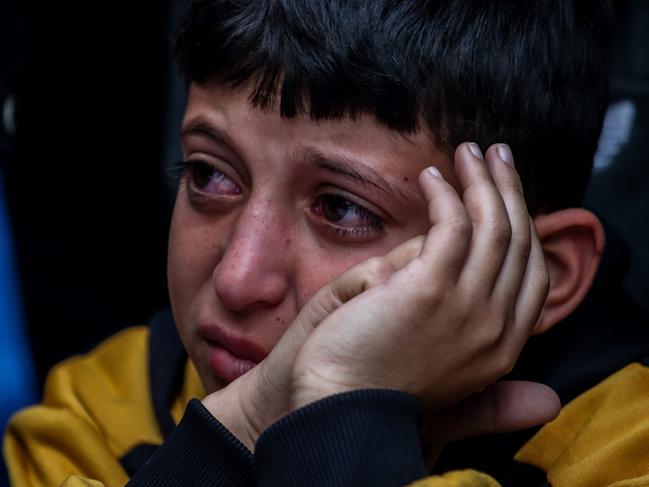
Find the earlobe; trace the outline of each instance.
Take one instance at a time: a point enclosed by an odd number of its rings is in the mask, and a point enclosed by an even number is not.
[[[537,216],[534,221],[544,253],[550,280],[550,289],[540,317],[533,334],[543,333],[572,313],[585,297],[593,282],[605,246],[605,237],[602,224],[594,214],[586,210],[574,208]]]

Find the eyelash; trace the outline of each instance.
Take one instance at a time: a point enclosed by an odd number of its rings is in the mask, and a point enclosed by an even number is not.
[[[335,236],[342,239],[357,240],[362,240],[366,238],[373,232],[383,235],[385,225],[383,220],[373,212],[344,196],[333,192],[320,194],[310,208],[310,211],[319,213],[322,210],[315,210],[322,203],[325,198],[337,198],[345,203],[348,209],[352,209],[363,223],[362,227],[347,228],[336,225],[330,221],[326,223],[320,221],[320,225],[325,228]],[[200,160],[188,159],[186,160],[178,160],[171,166],[170,172],[177,182],[186,174],[190,177],[194,177],[194,173],[198,168],[223,173],[209,163]],[[322,216],[323,220],[327,218]]]
[[[168,173],[175,181],[179,181],[180,179],[195,161],[189,160],[176,160],[169,166]]]
[[[310,210],[328,222],[320,224],[339,238],[362,239],[368,237],[372,232],[383,233],[385,224],[381,218],[371,211],[362,206],[339,194],[335,193],[326,193],[319,195]],[[323,211],[319,208],[325,198],[336,198],[345,202],[347,209],[351,209],[359,218],[363,222],[363,226],[359,227],[347,228],[336,225],[332,220],[326,220],[326,216],[319,214]]]
[[[213,170],[217,170],[209,164],[205,162],[198,160],[186,159],[188,160],[176,160],[170,169],[170,171],[173,177],[180,179],[185,174],[190,172],[197,167],[201,166]]]
[[[211,173],[210,176],[217,174],[230,181],[237,189],[236,193],[240,193],[240,188],[238,184],[232,181],[232,178],[218,168],[207,162],[199,160],[187,159],[189,160],[180,160],[175,162],[171,169],[172,174],[178,183],[184,175],[188,175],[193,181],[194,185],[198,187],[197,191],[206,195],[210,192],[202,192],[200,184],[197,183],[196,179],[196,175],[199,170],[206,171],[207,173]]]

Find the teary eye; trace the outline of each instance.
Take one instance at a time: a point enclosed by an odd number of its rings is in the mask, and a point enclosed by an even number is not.
[[[194,181],[198,187],[203,188],[207,187],[211,180],[215,172],[214,168],[206,164],[202,163],[196,163],[192,164],[191,171]]]
[[[208,194],[237,195],[241,193],[241,189],[232,179],[212,165],[202,161],[194,160],[182,161],[187,170],[192,183],[200,191]]]
[[[342,219],[351,209],[353,212],[353,203],[350,202],[341,197],[333,195],[327,195],[322,198],[321,203],[324,217],[333,222],[336,222]]]
[[[383,231],[384,224],[380,217],[362,206],[340,195],[334,194],[325,194],[318,197],[312,206],[311,211],[323,225],[340,237],[358,240],[366,239],[370,239]]]

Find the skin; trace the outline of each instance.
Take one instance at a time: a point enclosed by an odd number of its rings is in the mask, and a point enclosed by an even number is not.
[[[186,159],[201,161],[207,173],[186,172],[179,187],[170,235],[168,272],[172,307],[182,340],[208,393],[203,404],[251,449],[260,433],[282,415],[328,395],[360,388],[385,387],[415,394],[426,407],[434,443],[483,432],[514,430],[548,421],[560,410],[556,394],[538,383],[492,383],[510,370],[530,333],[548,329],[573,310],[590,285],[601,249],[594,220],[577,211],[543,216],[539,225],[540,241],[525,208],[520,182],[505,144],[492,146],[483,156],[475,144],[461,144],[452,160],[435,148],[432,137],[422,131],[406,137],[378,124],[371,116],[316,123],[304,117],[283,120],[275,111],[262,112],[249,105],[247,89],[232,90],[214,85],[191,86],[181,137]],[[219,330],[217,335],[253,348],[257,366],[244,375],[215,367],[211,358],[214,336],[206,338],[206,328]],[[566,287],[570,293],[552,293]],[[432,165],[438,172],[423,171]],[[544,254],[551,256],[546,268]]]
[[[425,232],[429,226],[425,203],[418,188],[418,174],[427,166],[435,164],[446,177],[452,178],[452,161],[436,149],[428,136],[422,133],[407,138],[365,117],[358,120],[327,121],[316,124],[303,117],[284,121],[275,112],[264,113],[249,106],[247,91],[230,91],[217,86],[204,87],[193,85],[190,89],[187,108],[182,127],[182,146],[186,159],[200,159],[215,165],[237,182],[242,193],[215,210],[193,198],[186,178],[179,187],[170,233],[168,268],[171,302],[182,340],[208,393],[217,390],[228,382],[226,378],[216,376],[208,365],[207,352],[198,331],[201,323],[215,323],[227,333],[249,340],[268,353],[310,297],[325,284],[354,265],[372,256],[383,255],[400,243]],[[361,237],[336,235],[326,218],[309,209],[322,193],[340,194],[364,205],[385,220],[384,231],[362,230],[366,225],[350,212],[344,223],[367,232]],[[318,170],[316,162],[303,160],[311,148],[330,158],[354,157],[365,174],[376,172],[398,191],[398,196],[323,169]],[[198,123],[211,126],[227,133],[231,143],[226,146],[191,128]]]

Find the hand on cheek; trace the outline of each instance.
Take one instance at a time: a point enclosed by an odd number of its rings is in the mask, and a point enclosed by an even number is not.
[[[439,411],[486,387],[511,370],[540,313],[548,288],[548,277],[540,245],[526,210],[520,182],[506,146],[493,146],[487,153],[485,162],[476,145],[463,144],[456,152],[455,167],[462,190],[462,197],[434,170],[427,169],[420,175],[420,185],[428,205],[431,228],[421,246],[421,251],[409,261],[382,272],[390,276],[335,309],[310,335],[300,350],[292,370],[291,408],[298,408],[328,395],[357,389],[382,388],[399,390],[418,396],[428,411]]]
[[[309,300],[267,359],[224,389],[208,396],[203,404],[251,450],[262,431],[291,410],[332,394],[363,388],[388,388],[415,394],[435,415],[429,417],[430,441],[439,442],[485,432],[513,430],[549,420],[558,412],[558,401],[552,391],[538,384],[506,383],[480,391],[510,370],[537,319],[547,291],[547,275],[540,247],[526,210],[520,184],[513,167],[504,162],[492,147],[487,153],[487,165],[463,144],[456,153],[456,170],[463,189],[463,201],[436,171],[424,171],[419,181],[428,204],[431,227],[429,233],[404,243],[383,257],[368,259],[325,286]],[[513,404],[525,406],[525,413],[512,416]],[[470,395],[454,407],[447,407]]]
[[[369,259],[357,265],[319,290],[304,306],[289,328],[266,359],[249,372],[230,384],[225,388],[207,396],[203,401],[207,409],[241,441],[252,451],[259,435],[268,427],[290,411],[290,401],[292,393],[292,373],[296,357],[307,338],[318,325],[340,306],[366,290],[383,283],[398,269],[420,254],[424,238],[417,237],[400,245],[384,257]]]

